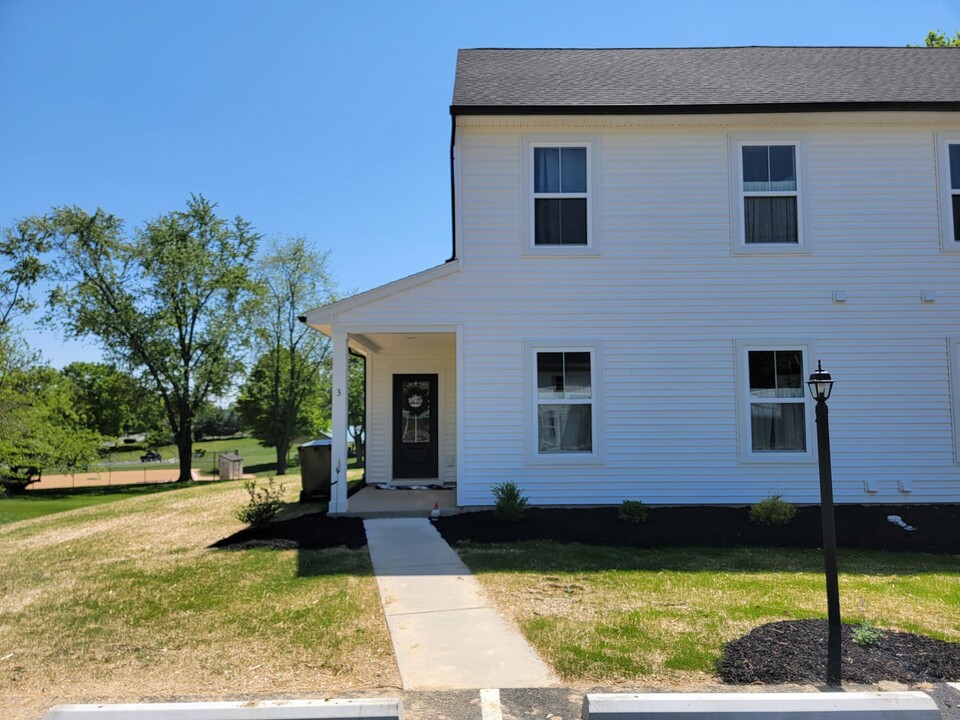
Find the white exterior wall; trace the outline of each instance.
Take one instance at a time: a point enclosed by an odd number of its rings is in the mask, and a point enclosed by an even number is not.
[[[461,325],[461,449],[458,497],[461,505],[490,504],[490,485],[514,479],[535,504],[617,503],[631,497],[650,503],[747,503],[776,492],[793,502],[819,502],[817,463],[743,463],[738,450],[738,340],[809,341],[813,366],[818,356],[837,381],[830,403],[835,494],[838,502],[960,502],[960,468],[955,460],[949,340],[960,335],[960,254],[941,252],[936,132],[960,128],[960,117],[953,115],[844,115],[553,119],[554,127],[537,127],[535,118],[467,118],[458,131],[458,272],[343,313],[336,321],[353,325],[414,322]],[[600,349],[605,455],[598,465],[544,467],[527,464],[524,450],[532,429],[531,405],[525,393],[525,341],[596,342]],[[732,252],[731,136],[764,130],[803,134],[810,255],[739,255]],[[522,136],[543,131],[574,140],[589,133],[597,156],[593,199],[602,254],[596,257],[522,257]],[[374,393],[376,412],[390,412],[382,389]],[[833,291],[847,292],[846,303],[833,302]],[[922,291],[934,291],[935,302],[921,302]]]

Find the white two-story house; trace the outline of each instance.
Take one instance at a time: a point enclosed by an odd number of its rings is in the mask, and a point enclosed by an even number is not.
[[[806,379],[820,360],[836,382],[829,404],[835,497],[839,503],[960,503],[960,49],[747,47],[698,49],[468,50],[459,52],[452,111],[453,258],[418,274],[309,312],[305,322],[332,337],[334,350],[333,476],[342,479],[346,466],[347,350],[367,357],[367,479],[379,483],[454,482],[461,507],[492,504],[491,485],[514,480],[534,505],[612,504],[630,498],[650,504],[752,503],[774,492],[795,503],[819,502],[816,436]],[[344,482],[336,483],[331,512],[348,509]]]

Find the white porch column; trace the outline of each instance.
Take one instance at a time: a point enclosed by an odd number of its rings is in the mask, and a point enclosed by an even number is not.
[[[346,332],[334,329],[332,333],[332,422],[331,473],[332,489],[329,513],[345,512],[347,508],[347,445],[348,397],[348,341]]]

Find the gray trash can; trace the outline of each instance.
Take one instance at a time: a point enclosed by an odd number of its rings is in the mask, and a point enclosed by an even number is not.
[[[321,501],[329,501],[331,497],[331,464],[332,440],[324,438],[310,441],[299,446],[298,450],[301,474],[302,488],[300,502]]]

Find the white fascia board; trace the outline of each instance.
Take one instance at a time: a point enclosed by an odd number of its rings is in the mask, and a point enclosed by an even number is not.
[[[331,327],[335,322],[337,315],[361,306],[387,298],[398,293],[433,281],[459,271],[461,262],[457,259],[415,274],[357,294],[336,302],[310,310],[306,314],[306,324],[328,335]]]

